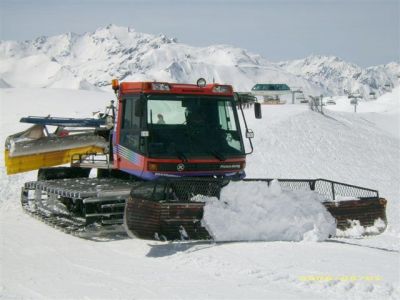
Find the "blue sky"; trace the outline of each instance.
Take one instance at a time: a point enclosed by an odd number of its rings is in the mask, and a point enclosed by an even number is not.
[[[31,39],[43,35],[53,35],[68,32],[83,33],[111,23],[123,26],[130,26],[141,32],[156,34],[163,33],[170,37],[177,37],[179,41],[195,46],[205,46],[213,44],[230,44],[259,54],[272,61],[288,60],[303,57],[312,54],[335,55],[364,67],[400,60],[400,0],[264,0],[218,0],[214,1],[178,0],[165,1],[161,0],[62,0],[0,0],[0,40],[22,40]]]

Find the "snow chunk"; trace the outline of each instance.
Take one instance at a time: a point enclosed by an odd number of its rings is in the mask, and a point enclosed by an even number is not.
[[[352,220],[348,222],[350,222],[350,226],[348,229],[344,230],[337,229],[336,234],[337,237],[346,237],[357,238],[362,236],[365,234],[379,234],[386,227],[385,223],[382,219],[378,218],[380,219],[375,220],[373,226],[367,227],[361,226],[359,220]]]
[[[221,191],[221,199],[209,198],[206,201],[202,223],[216,241],[254,241],[258,240],[269,241],[322,241],[335,234],[336,228],[335,220],[328,212],[321,202],[318,194],[308,191],[295,191],[283,190],[277,180],[273,181],[269,187],[265,182],[232,182]]]

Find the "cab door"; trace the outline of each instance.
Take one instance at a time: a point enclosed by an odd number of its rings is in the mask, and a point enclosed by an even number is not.
[[[134,95],[124,95],[120,102],[119,132],[117,139],[118,163],[118,168],[129,173],[139,176],[144,166],[144,158],[146,147],[144,140],[141,136],[142,131],[144,130],[145,122],[144,118],[145,104],[144,98],[139,94]]]

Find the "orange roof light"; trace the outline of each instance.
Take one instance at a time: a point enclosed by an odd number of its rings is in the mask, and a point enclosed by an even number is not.
[[[119,88],[119,83],[117,79],[112,79],[111,85],[112,83],[112,88],[116,93]]]

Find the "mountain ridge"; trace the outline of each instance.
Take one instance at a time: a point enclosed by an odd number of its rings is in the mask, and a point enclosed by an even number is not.
[[[354,64],[348,63],[335,56],[310,56],[304,59],[282,62],[272,62],[261,56],[244,49],[227,45],[213,45],[205,47],[195,47],[181,43],[175,38],[170,38],[162,34],[156,35],[137,32],[133,27],[123,27],[110,24],[94,31],[78,34],[71,32],[49,37],[43,36],[27,41],[0,41],[0,78],[12,87],[21,87],[26,85],[38,87],[60,87],[78,89],[105,89],[109,87],[111,78],[128,81],[154,80],[174,82],[195,82],[200,77],[205,77],[208,82],[216,81],[222,83],[232,84],[236,90],[248,91],[256,83],[285,83],[293,87],[300,87],[306,94],[317,95],[322,94],[326,95],[343,94],[343,89],[352,90],[357,89],[366,94],[372,91],[378,94],[383,94],[385,84],[389,82],[392,86],[397,85],[396,75],[400,73],[400,64],[394,61],[387,66],[375,66],[364,69]],[[25,73],[31,74],[26,78]]]
[[[397,85],[397,75],[400,75],[400,67],[399,63],[393,62],[387,64],[362,68],[353,63],[349,63],[336,56],[312,55],[303,59],[299,59],[290,61],[279,62],[278,65],[289,72],[303,76],[313,82],[324,82],[330,92],[338,95],[343,94],[345,90],[349,92],[354,92],[358,91],[365,96],[372,92],[380,94],[386,92],[389,87],[385,87],[388,83],[391,88]]]

